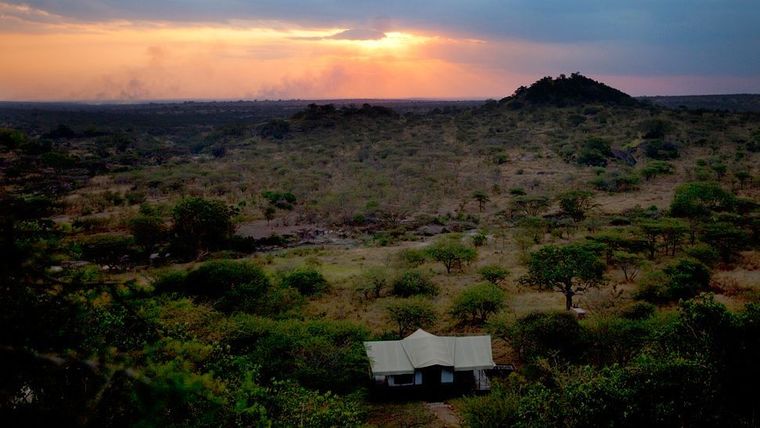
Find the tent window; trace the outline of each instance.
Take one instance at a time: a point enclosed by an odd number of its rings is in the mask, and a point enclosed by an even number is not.
[[[396,375],[392,376],[392,382],[390,382],[390,385],[398,386],[399,385],[409,385],[414,384],[414,375],[412,374],[403,374],[399,375]]]

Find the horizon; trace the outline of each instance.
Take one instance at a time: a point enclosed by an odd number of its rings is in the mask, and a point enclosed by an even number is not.
[[[760,5],[734,0],[718,4],[705,0],[689,2],[645,2],[633,6],[621,0],[599,3],[585,0],[570,5],[554,0],[497,2],[484,0],[470,2],[417,0],[386,2],[382,5],[332,0],[321,2],[294,0],[252,2],[181,0],[160,3],[70,0],[53,2],[48,0],[0,1],[0,51],[6,61],[0,72],[0,100],[14,102],[61,102],[110,103],[201,100],[390,99],[475,100],[500,99],[542,77],[577,71],[635,97],[760,94],[760,34],[755,23],[760,21]]]

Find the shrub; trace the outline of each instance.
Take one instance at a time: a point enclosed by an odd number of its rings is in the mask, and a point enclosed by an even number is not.
[[[129,228],[134,238],[135,243],[142,248],[145,252],[149,252],[159,243],[163,240],[165,233],[165,228],[163,220],[159,216],[139,215],[129,220]]]
[[[709,268],[699,261],[694,259],[684,258],[666,267],[663,271],[668,277],[668,294],[671,299],[686,298],[696,296],[700,291],[705,291],[709,288],[711,275]]]
[[[575,316],[569,312],[555,312],[541,313],[535,312],[520,318],[506,330],[506,338],[525,361],[534,361],[539,358],[548,358],[556,356],[569,360],[575,359],[581,352],[582,336],[581,328]]]
[[[485,323],[490,315],[494,314],[501,310],[506,304],[506,294],[501,288],[489,283],[482,283],[467,288],[454,298],[451,306],[450,313],[453,317],[461,322],[481,323]]]
[[[378,268],[372,268],[363,272],[358,281],[358,289],[365,299],[381,297],[383,293],[388,286],[389,281],[388,278],[388,274],[384,269]]]
[[[659,140],[649,142],[645,144],[645,154],[648,158],[663,161],[679,158],[679,150],[677,145]]]
[[[607,166],[607,158],[612,154],[610,144],[608,141],[598,138],[590,138],[584,142],[577,160],[578,164],[589,166]]]
[[[134,242],[131,236],[119,234],[105,233],[87,236],[79,242],[81,249],[83,258],[90,261],[113,268],[122,268],[130,264],[130,257],[134,256],[134,252],[132,248]]]
[[[426,259],[426,253],[422,250],[411,248],[406,249],[400,250],[397,254],[397,258],[402,266],[413,268],[420,266],[424,263]]]
[[[672,163],[664,161],[654,160],[647,163],[641,170],[641,175],[647,180],[652,179],[659,175],[669,175],[674,173],[675,168]]]
[[[498,285],[504,281],[509,276],[510,272],[506,269],[498,265],[487,265],[482,267],[477,271],[482,279],[489,282],[494,285]]]
[[[685,250],[687,256],[697,260],[708,266],[713,266],[719,260],[720,256],[718,252],[711,246],[707,244],[703,243],[698,243],[693,246]]]
[[[427,328],[435,323],[438,317],[435,308],[431,302],[419,297],[414,298],[403,299],[392,302],[386,308],[389,319],[397,325],[399,339],[400,338],[419,328]]]
[[[229,238],[233,231],[232,212],[223,202],[215,200],[208,200],[201,198],[192,197],[183,199],[172,210],[174,242],[178,250],[186,252],[195,252],[217,248]]]
[[[398,296],[405,297],[416,295],[428,295],[433,296],[437,295],[439,291],[438,286],[434,284],[430,278],[418,271],[414,270],[410,270],[402,273],[393,283],[393,294]]]
[[[212,298],[220,298],[234,288],[243,284],[251,284],[257,286],[261,295],[265,294],[270,289],[270,281],[261,268],[252,263],[244,261],[222,260],[213,260],[202,264],[188,273],[185,286],[185,291],[190,294]]]
[[[656,310],[656,306],[648,302],[635,302],[622,308],[619,315],[623,318],[631,320],[644,320],[649,318],[654,314]]]
[[[428,248],[427,253],[434,260],[440,262],[445,266],[447,273],[451,273],[452,268],[458,268],[460,271],[463,267],[463,263],[468,263],[474,261],[477,256],[477,252],[475,248],[469,247],[463,244],[457,240],[452,238],[439,240]]]
[[[328,289],[329,284],[319,271],[309,267],[302,267],[282,274],[280,280],[281,286],[292,288],[299,291],[303,295],[309,296],[322,293]]]
[[[639,177],[633,174],[617,171],[612,171],[604,174],[593,179],[591,183],[596,189],[609,192],[626,192],[638,189]]]

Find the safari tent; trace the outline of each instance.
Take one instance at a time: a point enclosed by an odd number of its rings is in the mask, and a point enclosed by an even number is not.
[[[473,336],[459,337],[437,336],[420,329],[402,340],[364,342],[370,363],[371,375],[376,386],[392,388],[443,388],[450,387],[484,391],[490,389],[490,383],[485,371],[494,368],[490,336]]]

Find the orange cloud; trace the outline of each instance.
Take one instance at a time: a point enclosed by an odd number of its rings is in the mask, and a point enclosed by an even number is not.
[[[26,25],[0,30],[0,57],[4,58],[0,72],[0,100],[118,100],[208,98],[224,99],[257,98],[430,97],[463,97],[510,92],[516,86],[511,81],[506,88],[495,74],[436,55],[445,46],[453,49],[465,42],[438,35],[399,31],[368,35],[364,32],[343,28],[306,29],[278,24],[236,22],[230,25],[173,24],[157,22],[132,22],[80,23],[64,22],[43,11],[23,9],[15,12],[45,18],[45,22],[13,19]]]

